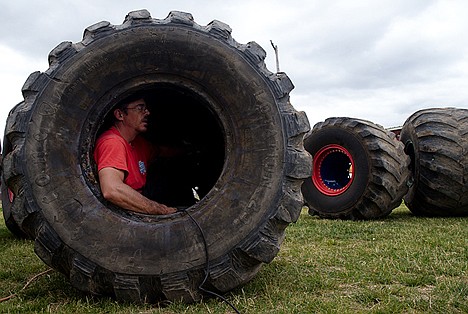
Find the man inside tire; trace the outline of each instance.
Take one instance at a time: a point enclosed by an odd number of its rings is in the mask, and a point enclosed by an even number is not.
[[[155,156],[162,156],[172,154],[167,148],[153,146],[140,135],[147,130],[149,111],[142,95],[134,94],[120,102],[113,110],[113,126],[97,138],[94,158],[98,167],[98,174],[101,190],[105,199],[127,210],[147,214],[156,214],[161,215],[175,213],[176,209],[146,198],[142,193],[146,180],[148,162]]]

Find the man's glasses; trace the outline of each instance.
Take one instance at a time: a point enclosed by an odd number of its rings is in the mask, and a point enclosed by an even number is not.
[[[149,111],[146,105],[144,104],[139,104],[136,106],[131,108],[127,107],[126,110],[136,110],[142,113],[148,111],[149,113]]]

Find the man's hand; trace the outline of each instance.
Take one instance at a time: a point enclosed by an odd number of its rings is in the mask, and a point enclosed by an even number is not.
[[[170,207],[166,206],[166,205],[155,202],[152,202],[153,206],[152,207],[148,212],[148,214],[153,214],[166,215],[171,214],[177,212],[177,209]]]

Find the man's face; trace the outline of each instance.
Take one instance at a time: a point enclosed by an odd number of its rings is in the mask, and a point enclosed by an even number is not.
[[[148,122],[148,117],[150,113],[147,108],[145,101],[142,99],[128,103],[124,112],[124,117],[123,121],[126,126],[131,128],[138,132],[144,132],[147,130]]]

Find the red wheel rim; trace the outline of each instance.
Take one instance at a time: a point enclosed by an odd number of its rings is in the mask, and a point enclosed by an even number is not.
[[[11,204],[14,200],[15,196],[13,192],[9,189],[7,190],[8,196],[8,198]]]
[[[351,185],[355,177],[354,169],[355,171],[354,161],[347,149],[339,145],[332,144],[324,147],[317,152],[314,156],[312,178],[312,180],[316,188],[322,193],[328,196],[337,196],[343,194]]]

